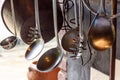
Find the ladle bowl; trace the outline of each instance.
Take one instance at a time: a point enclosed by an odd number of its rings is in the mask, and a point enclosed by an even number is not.
[[[31,44],[28,48],[25,54],[25,58],[29,60],[33,59],[38,56],[41,51],[43,50],[44,44],[44,40],[40,38],[38,39]]]
[[[8,37],[3,40],[2,41],[0,44],[4,49],[10,49],[14,48],[17,43],[17,37],[13,36],[9,36],[11,37]]]
[[[79,31],[77,29],[73,29],[69,31],[62,37],[62,38],[61,42],[63,49],[69,52],[74,52],[77,47],[78,39],[77,39],[79,36]]]
[[[44,41],[41,34],[40,24],[39,15],[39,9],[38,0],[34,0],[35,10],[35,19],[36,25],[36,29],[38,29],[38,30],[37,34],[39,35],[34,35],[34,37],[37,36],[35,40],[36,41],[32,41],[34,42],[29,46],[25,55],[25,58],[28,59],[33,59],[39,55],[39,54],[43,49],[44,45]],[[35,31],[34,33],[36,34]]]
[[[48,72],[53,70],[58,66],[61,61],[63,57],[63,52],[60,46],[58,33],[57,30],[58,30],[57,27],[58,29],[57,22],[57,8],[56,3],[57,5],[57,0],[52,0],[53,10],[53,15],[54,27],[55,37],[57,42],[57,46],[56,47],[49,50],[44,53],[39,59],[37,65],[38,70],[42,72]]]
[[[45,52],[39,59],[37,65],[37,69],[41,72],[47,72],[51,71],[57,67],[55,66],[58,66],[61,61],[63,57],[63,55],[62,53],[61,55],[62,51],[58,46],[57,48],[53,48]]]
[[[79,45],[78,46],[79,42],[79,28],[78,27],[76,28],[71,30],[66,33],[62,38],[61,42],[63,49],[69,52],[75,52],[77,48]],[[85,39],[84,40],[83,46],[84,44],[85,46],[86,39]],[[85,35],[83,32],[84,38],[85,38]]]
[[[93,24],[90,29],[88,34],[88,38],[90,43],[94,49],[101,51],[105,50],[111,47],[114,41],[115,35],[114,28],[109,20],[108,19],[110,18],[106,18],[108,17],[104,15],[102,16],[103,15],[98,15],[94,21]]]

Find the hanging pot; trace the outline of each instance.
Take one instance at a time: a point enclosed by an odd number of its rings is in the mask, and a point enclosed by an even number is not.
[[[34,5],[34,0],[14,0],[15,14],[16,19],[16,23],[17,29],[16,27],[17,33],[17,35],[27,44],[31,44],[31,42],[35,39],[33,39],[34,34],[30,33],[30,27],[35,28],[35,22]],[[43,38],[45,41],[46,42],[50,41],[54,36],[53,18],[52,4],[52,0],[39,0],[39,8],[40,14],[39,12],[41,24],[41,32],[43,36]],[[12,22],[11,11],[10,0],[5,0],[3,6],[2,4],[2,8],[1,12],[2,18],[4,22],[4,23],[9,31],[11,32],[15,31],[14,30]],[[62,12],[59,5],[57,5],[58,7],[57,11],[58,15],[58,30],[60,30],[62,26],[63,20]],[[27,35],[33,35],[33,36],[29,36]]]

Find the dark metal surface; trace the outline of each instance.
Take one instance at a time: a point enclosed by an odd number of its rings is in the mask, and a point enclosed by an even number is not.
[[[79,41],[78,43],[79,32],[78,28],[74,29],[73,29],[67,32],[63,37],[61,41],[61,42],[63,49],[69,52],[75,52],[78,46]]]
[[[2,41],[1,41],[0,45],[5,49],[9,50],[10,49],[14,48],[17,43],[17,37],[15,36],[11,36],[6,38]]]
[[[31,37],[28,37],[28,35],[30,27],[33,27],[34,29],[35,25],[34,10],[34,0],[14,0],[15,14],[16,19],[17,33],[19,36],[25,43],[30,44]],[[54,36],[53,20],[52,4],[52,0],[39,0],[39,4],[40,18],[41,24],[40,22],[41,26],[41,32],[43,36],[43,38],[45,41],[46,42],[50,41]],[[9,0],[5,0],[5,1],[3,5],[1,14],[5,24],[8,29],[12,32],[13,32],[13,25],[11,24],[12,22],[11,17],[11,13],[10,2]],[[58,30],[60,30],[62,26],[63,21],[62,12],[59,5],[57,5],[58,7],[57,11],[58,15]]]
[[[112,22],[108,20],[109,18],[104,14],[100,15],[98,15],[92,24],[93,25],[89,27],[91,27],[89,31],[88,38],[92,47],[97,50],[102,51],[107,49],[111,47],[114,41],[115,35],[114,36],[115,33],[114,28],[111,23]]]
[[[63,56],[61,50],[57,48],[53,48],[49,50],[44,53],[39,59],[37,65],[38,70],[41,72],[48,72],[53,70],[58,66],[61,61]]]

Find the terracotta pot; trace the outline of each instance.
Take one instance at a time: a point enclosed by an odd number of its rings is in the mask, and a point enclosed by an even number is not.
[[[44,72],[39,72],[36,67],[36,63],[38,63],[36,61],[34,62],[29,66],[27,75],[28,79],[29,80],[58,80],[58,73],[60,70],[60,68],[58,67],[52,71],[43,73]]]

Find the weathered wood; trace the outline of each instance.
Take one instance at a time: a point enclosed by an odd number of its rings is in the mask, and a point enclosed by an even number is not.
[[[110,76],[109,74],[110,80],[115,80],[115,66],[116,52],[116,35],[117,31],[116,33],[117,29],[116,31],[117,27],[116,29],[117,23],[117,19],[116,18],[112,20],[113,26],[114,24],[115,32],[115,40],[112,47],[112,52],[110,56]],[[112,4],[111,15],[117,14],[117,0],[111,0]]]

